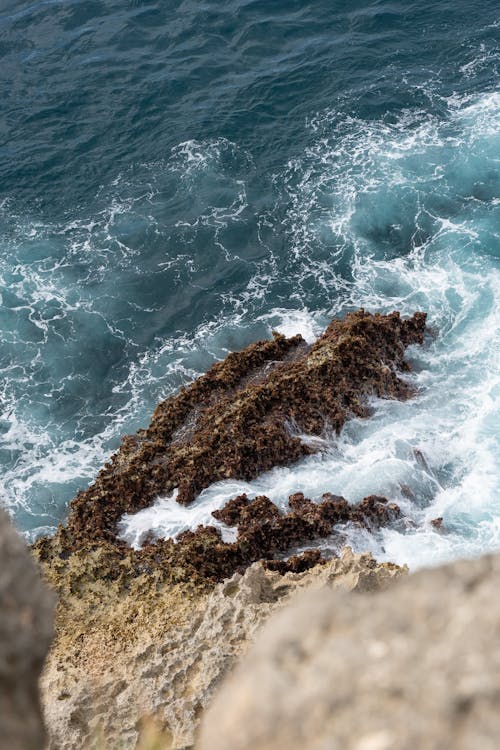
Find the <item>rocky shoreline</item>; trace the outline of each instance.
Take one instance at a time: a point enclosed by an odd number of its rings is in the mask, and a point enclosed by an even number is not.
[[[331,323],[316,343],[309,347],[299,335],[288,339],[276,333],[272,341],[261,341],[229,356],[176,395],[158,405],[147,428],[123,439],[121,446],[87,490],[79,493],[70,505],[68,521],[53,538],[42,539],[34,546],[40,560],[50,566],[51,559],[60,568],[60,563],[76,554],[98,550],[109,579],[155,571],[173,582],[201,579],[216,582],[259,559],[285,552],[286,548],[329,533],[334,525],[350,518],[387,522],[399,513],[386,499],[368,499],[354,512],[343,498],[324,498],[320,511],[298,499],[291,499],[291,514],[278,520],[278,512],[262,499],[246,507],[236,546],[224,544],[215,528],[205,526],[176,540],[151,540],[134,552],[118,536],[117,526],[124,513],[134,513],[150,505],[156,497],[178,488],[177,501],[187,505],[201,490],[222,479],[251,479],[271,468],[290,463],[319,449],[313,442],[302,440],[301,435],[320,436],[327,430],[339,432],[348,418],[369,416],[367,400],[371,396],[406,399],[412,396],[412,386],[400,375],[410,369],[404,355],[408,345],[423,343],[426,314],[416,312],[411,319],[403,319],[395,312],[384,316],[359,310]],[[259,527],[270,533],[258,536]],[[227,520],[232,511],[228,507],[224,516]]]
[[[341,550],[343,526],[349,522],[372,530],[402,521],[399,507],[389,499],[372,495],[355,505],[329,492],[317,503],[298,493],[290,495],[288,512],[280,511],[266,496],[232,498],[213,517],[236,530],[235,542],[224,542],[216,526],[202,526],[171,539],[147,539],[140,550],[132,550],[117,534],[122,514],[136,512],[151,504],[157,496],[178,489],[177,501],[188,505],[209,484],[227,478],[250,480],[271,467],[288,464],[319,449],[302,435],[321,436],[326,430],[339,432],[348,418],[369,416],[369,397],[408,399],[413,395],[411,384],[400,374],[410,371],[404,352],[409,345],[424,343],[425,313],[403,320],[398,313],[377,316],[360,310],[332,323],[314,345],[308,346],[299,335],[288,339],[275,333],[273,340],[258,342],[214,365],[207,373],[157,407],[148,428],[126,438],[92,484],[71,502],[68,520],[52,538],[39,539],[33,549],[48,583],[60,595],[56,616],[56,636],[41,683],[51,750],[99,747],[103,731],[109,748],[135,748],[141,734],[141,717],[152,716],[162,730],[166,748],[191,747],[200,718],[219,683],[250,642],[260,624],[298,589],[318,585],[356,589],[379,588],[406,571],[391,564],[378,564],[368,555],[355,555],[348,549],[327,561],[313,545],[319,537],[335,537]]]
[[[500,578],[499,555],[406,576],[408,570],[341,547],[346,522],[371,530],[406,522],[396,502],[372,494],[354,506],[333,493],[312,501],[299,492],[291,495],[285,512],[265,497],[234,496],[213,517],[235,531],[236,540],[226,543],[215,526],[202,526],[171,539],[147,539],[140,551],[129,548],[116,533],[122,513],[140,509],[174,485],[181,487],[179,500],[187,503],[200,488],[223,476],[246,477],[307,454],[315,443],[300,440],[299,431],[318,436],[325,429],[339,429],[349,416],[368,417],[367,399],[372,395],[409,399],[413,390],[400,373],[409,370],[403,354],[407,345],[423,343],[426,316],[418,313],[408,320],[359,311],[333,323],[311,348],[297,337],[258,343],[214,366],[207,374],[156,408],[150,427],[127,439],[93,484],[72,501],[68,522],[51,538],[41,539],[31,548],[47,583],[58,594],[54,637],[39,684],[48,740],[45,744],[36,684],[52,628],[53,595],[41,585],[26,549],[0,513],[0,721],[10,750],[253,750],[336,750],[436,750],[443,748],[495,750],[500,732],[500,651],[497,646],[500,615],[495,596]],[[340,554],[324,559],[313,543],[323,536],[332,539]]]

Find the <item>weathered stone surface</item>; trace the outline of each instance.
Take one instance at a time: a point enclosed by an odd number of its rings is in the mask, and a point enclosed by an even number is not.
[[[355,555],[346,548],[341,557],[298,574],[266,571],[260,563],[250,566],[243,575],[237,574],[208,593],[190,597],[185,589],[168,588],[165,592],[155,591],[147,581],[139,582],[128,599],[123,590],[115,597],[106,599],[116,583],[108,584],[108,592],[97,579],[95,589],[88,588],[84,598],[67,591],[65,606],[60,612],[58,626],[59,636],[44,674],[43,691],[46,716],[51,738],[50,749],[65,750],[98,747],[95,740],[103,727],[108,749],[134,749],[138,738],[141,717],[154,716],[156,726],[167,732],[172,748],[190,747],[202,712],[209,703],[222,678],[234,665],[267,617],[303,588],[339,587],[350,590],[368,590],[380,588],[406,571],[391,564],[377,564],[370,555]]]
[[[48,650],[52,634],[53,597],[42,583],[36,565],[24,543],[12,527],[6,513],[0,509],[0,747],[10,750],[39,750],[43,747],[45,734],[42,722],[38,692],[38,682],[44,659]]]
[[[90,585],[97,576],[106,581],[119,581],[123,587],[139,576],[155,574],[172,583],[188,582],[201,586],[212,585],[229,577],[235,572],[241,572],[254,562],[265,560],[268,568],[282,572],[289,570],[299,572],[319,562],[319,554],[311,551],[285,564],[282,558],[296,547],[330,535],[338,550],[344,544],[343,524],[349,522],[374,531],[398,521],[401,515],[398,505],[380,496],[368,496],[359,503],[351,505],[343,497],[325,493],[321,502],[315,503],[298,492],[289,497],[289,512],[282,512],[265,495],[249,500],[245,494],[233,498],[220,511],[214,511],[213,516],[230,526],[237,526],[237,537],[235,542],[223,542],[220,530],[212,526],[200,526],[194,531],[185,531],[173,539],[145,542],[141,550],[124,549],[106,542],[95,548],[75,550],[70,556],[59,543],[59,538],[38,540],[35,550],[48,578],[55,587],[82,587],[86,575]],[[335,530],[340,523],[340,531]]]
[[[73,499],[67,525],[60,527],[55,537],[39,539],[34,548],[50,579],[74,555],[95,559],[96,550],[100,551],[100,564],[96,568],[105,580],[132,579],[155,571],[172,584],[184,581],[220,581],[261,558],[281,557],[294,547],[330,533],[334,525],[350,520],[373,528],[394,521],[399,513],[397,506],[373,495],[352,509],[344,499],[329,494],[318,506],[299,496],[290,500],[291,512],[283,516],[266,498],[258,498],[245,509],[225,508],[217,517],[239,525],[238,541],[233,545],[224,544],[215,527],[201,527],[174,540],[152,540],[135,552],[117,537],[117,523],[124,512],[134,512],[149,505],[158,494],[179,487],[179,500],[186,503],[211,482],[229,477],[248,479],[273,466],[289,463],[316,449],[299,438],[296,431],[319,435],[326,427],[340,430],[348,417],[368,415],[367,398],[372,395],[403,399],[412,395],[412,387],[399,374],[410,369],[404,357],[406,346],[424,341],[425,314],[416,312],[412,318],[402,320],[398,313],[374,316],[362,310],[333,322],[311,348],[299,336],[289,339],[276,335],[273,341],[258,342],[216,364],[203,376],[158,406],[148,428],[124,439],[121,446],[90,487]]]
[[[203,722],[198,750],[444,750],[496,750],[500,742],[500,602],[497,595],[500,582],[500,556],[492,556],[416,573],[383,592],[356,596],[325,590],[297,598],[267,624],[252,647],[216,697]]]

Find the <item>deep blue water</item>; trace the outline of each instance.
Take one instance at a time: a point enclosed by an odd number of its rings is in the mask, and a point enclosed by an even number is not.
[[[326,488],[355,500],[375,490],[400,501],[419,529],[405,535],[387,532],[374,551],[417,564],[500,546],[498,483],[500,168],[500,7],[497,0],[284,2],[275,0],[210,2],[140,0],[3,0],[0,12],[0,364],[1,372],[0,455],[4,499],[22,529],[32,535],[56,525],[75,491],[86,486],[123,434],[146,424],[156,403],[226,353],[278,328],[313,336],[332,317],[361,304],[374,311],[427,309],[437,337],[413,356],[420,395],[411,405],[379,403],[370,423],[354,423],[316,459],[261,480],[278,502],[301,485],[313,496]],[[425,524],[443,514],[451,533],[444,539]],[[209,506],[234,490],[227,486],[209,491]]]

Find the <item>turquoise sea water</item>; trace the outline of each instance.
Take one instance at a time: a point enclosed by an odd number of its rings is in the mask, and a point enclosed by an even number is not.
[[[3,499],[28,537],[51,530],[64,516],[69,499],[89,482],[123,435],[145,425],[156,403],[225,354],[277,329],[313,338],[332,317],[361,305],[371,310],[428,311],[433,334],[424,349],[411,352],[419,397],[405,404],[378,402],[372,420],[351,422],[338,440],[325,436],[322,453],[292,468],[271,472],[250,485],[226,483],[209,488],[187,512],[168,499],[123,525],[125,535],[136,544],[147,526],[167,534],[208,519],[210,510],[241,489],[268,494],[282,504],[289,492],[302,489],[315,498],[328,489],[355,501],[375,491],[399,501],[413,524],[369,539],[346,529],[350,542],[415,566],[500,547],[499,451],[500,153],[500,9],[497,0],[286,2],[276,0],[211,2],[135,0],[4,0],[0,9],[0,455]],[[438,535],[428,521],[443,515],[449,533]]]

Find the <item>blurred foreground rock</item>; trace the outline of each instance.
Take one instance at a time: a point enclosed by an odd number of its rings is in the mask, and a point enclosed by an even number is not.
[[[38,682],[44,659],[48,650],[52,634],[53,597],[42,583],[35,563],[21,538],[13,529],[6,513],[0,509],[0,748],[7,750],[40,750],[44,747],[45,735],[41,715],[38,691]]]
[[[304,594],[270,620],[251,649],[216,697],[203,722],[198,750],[444,750],[496,750],[500,745],[500,601],[497,596],[500,580],[500,555],[419,572],[378,593],[355,596],[327,589]]]

